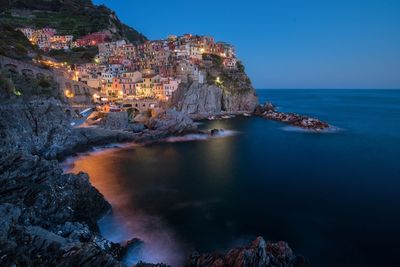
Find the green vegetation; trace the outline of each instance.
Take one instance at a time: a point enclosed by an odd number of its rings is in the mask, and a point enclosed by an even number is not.
[[[222,58],[220,56],[207,54],[208,55],[203,55],[203,59],[210,62],[209,64],[206,64],[205,69],[207,72],[207,83],[215,85],[222,89],[235,94],[247,93],[248,91],[253,89],[251,82],[248,76],[246,75],[244,65],[238,60],[236,69],[228,69],[224,67]]]
[[[238,70],[238,71],[243,72],[245,72],[245,67],[242,63],[241,61],[237,61],[236,66]]]
[[[71,34],[76,37],[80,37],[90,33],[106,30],[112,28],[116,28],[115,39],[125,38],[133,43],[142,42],[147,39],[142,34],[122,23],[118,20],[113,11],[102,5],[98,6],[92,4],[90,0],[21,0],[9,0],[0,7],[0,22],[8,24],[15,28],[18,27],[32,27],[36,28],[51,27],[57,29],[58,33],[64,35]]]
[[[37,48],[31,44],[27,38],[19,31],[15,30],[12,26],[8,24],[0,23],[0,55],[2,55],[18,59],[27,59],[29,51],[37,51]]]
[[[96,47],[81,47],[77,48],[73,48],[71,51],[59,50],[50,50],[46,55],[51,57],[55,59],[60,62],[66,62],[70,65],[77,64],[81,64],[88,63],[93,61],[98,52],[98,48]]]
[[[218,55],[212,54],[203,54],[202,57],[204,61],[211,61],[214,66],[222,67],[223,63],[223,59]]]
[[[27,98],[34,96],[39,96],[52,97],[62,99],[58,88],[58,84],[51,80],[48,80],[44,78],[39,78],[31,77],[12,72],[6,70],[0,71],[0,96],[2,99],[6,99],[18,97]]]

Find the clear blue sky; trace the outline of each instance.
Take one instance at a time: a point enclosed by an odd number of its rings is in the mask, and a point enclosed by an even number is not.
[[[171,34],[191,33],[214,36],[218,40],[222,40],[235,45],[237,52],[256,88],[400,88],[400,0],[234,0],[208,0],[190,1],[176,0],[154,1],[116,0],[93,0],[97,4],[102,3],[114,10],[123,22],[133,27],[144,34],[150,39],[159,39]]]

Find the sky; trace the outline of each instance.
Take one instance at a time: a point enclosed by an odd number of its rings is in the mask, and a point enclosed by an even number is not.
[[[197,1],[169,0],[165,1],[107,0],[94,0],[94,4],[104,4],[116,12],[122,21],[142,33],[150,39],[162,39],[171,34],[179,35],[186,33],[214,36],[217,41],[225,41],[235,46],[238,56],[245,66],[255,88],[319,88],[347,88],[400,89],[400,0],[226,0],[201,0]]]

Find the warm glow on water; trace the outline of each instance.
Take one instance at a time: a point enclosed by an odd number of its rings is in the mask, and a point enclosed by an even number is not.
[[[338,127],[339,131],[316,134],[295,130],[279,123],[257,118],[244,118],[207,122],[205,128],[221,128],[236,131],[234,135],[212,139],[196,135],[185,137],[198,141],[183,142],[181,137],[168,139],[168,143],[146,146],[134,146],[100,152],[78,158],[72,170],[89,172],[93,185],[101,191],[113,207],[113,212],[99,222],[102,234],[113,241],[122,242],[137,237],[145,241],[144,246],[130,252],[125,262],[132,263],[141,260],[151,262],[164,262],[179,267],[192,249],[203,251],[222,250],[245,243],[260,234],[269,240],[286,240],[296,253],[303,254],[316,266],[390,266],[398,257],[398,248],[400,217],[395,211],[400,210],[400,169],[398,153],[400,149],[400,91],[379,91],[301,90],[287,91],[274,90],[259,93],[268,97],[284,111],[294,111],[318,117]]]
[[[91,183],[100,191],[111,204],[113,208],[112,213],[107,215],[99,223],[100,229],[102,234],[113,242],[124,242],[136,237],[144,241],[143,247],[137,248],[129,254],[125,260],[128,263],[135,263],[139,261],[156,262],[168,262],[175,265],[180,264],[184,259],[184,254],[185,248],[181,246],[181,242],[177,239],[176,234],[165,225],[161,218],[144,212],[132,201],[139,192],[131,188],[125,176],[121,174],[117,167],[124,160],[115,149],[109,149],[102,152],[97,152],[88,156],[79,157],[74,163],[73,167],[69,172],[87,172],[90,176]],[[150,160],[151,155],[143,148],[138,147],[134,149],[125,149],[126,153],[132,154],[132,158],[138,156],[144,159]],[[168,149],[162,156],[168,157],[174,154],[174,149]],[[135,172],[129,172],[129,177],[135,179]],[[140,150],[140,154],[136,153],[136,149]],[[147,201],[153,201],[151,198]],[[162,187],[158,190],[162,191]]]

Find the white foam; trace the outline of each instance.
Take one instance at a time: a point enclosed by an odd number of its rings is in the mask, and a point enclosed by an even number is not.
[[[182,136],[175,136],[169,137],[161,141],[166,142],[172,143],[179,142],[186,142],[197,141],[201,141],[218,138],[222,138],[232,136],[237,134],[238,132],[237,131],[229,130],[223,130],[213,135],[205,133],[203,134],[190,134]]]
[[[301,128],[302,127],[290,126],[285,126],[280,128],[281,130],[289,132],[293,132],[312,133],[317,133],[315,134],[322,133],[331,133],[329,134],[340,132],[338,131],[342,131],[342,129],[334,126],[329,126],[331,127],[321,130],[317,131],[317,130]]]

